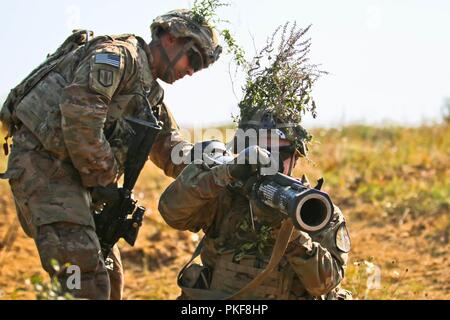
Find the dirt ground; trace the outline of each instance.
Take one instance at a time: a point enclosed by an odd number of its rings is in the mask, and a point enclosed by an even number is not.
[[[419,221],[409,219],[405,214],[404,221],[394,223],[370,222],[355,219],[351,213],[347,218],[352,240],[351,260],[344,286],[354,292],[357,299],[450,299],[450,270],[448,232],[438,230],[437,226],[444,223],[432,217]],[[175,282],[179,270],[189,259],[199,239],[199,235],[173,230],[164,223],[156,210],[157,192],[147,193],[153,214],[145,220],[145,224],[141,231],[136,247],[132,248],[121,242],[123,260],[125,271],[125,299],[174,299],[180,294]],[[2,218],[0,224],[0,299],[35,299],[35,293],[25,281],[37,273],[46,276],[41,269],[39,259],[32,239],[27,238],[17,223],[13,204],[6,185],[2,185],[2,192],[0,199]],[[364,261],[369,262],[380,268],[381,277],[380,286],[372,290],[367,290],[367,278],[370,271]],[[164,177],[161,186],[165,185],[171,181]]]
[[[449,199],[450,159],[448,138],[450,130],[448,126],[411,129],[395,128],[391,130],[359,127],[317,132],[323,144],[315,146],[312,158],[321,160],[314,168],[301,167],[310,175],[317,178],[325,172],[327,180],[325,190],[331,194],[346,216],[352,242],[352,250],[343,286],[352,291],[356,299],[450,299],[450,247],[449,242],[450,226]],[[160,170],[148,163],[140,178],[135,191],[136,198],[153,213],[146,218],[135,248],[120,242],[125,272],[125,299],[175,299],[179,294],[176,282],[178,272],[189,259],[199,240],[199,235],[173,230],[164,223],[157,210],[158,196],[172,180],[163,176]],[[32,286],[26,283],[35,275],[40,275],[49,280],[42,270],[33,240],[26,237],[17,222],[14,206],[7,181],[0,181],[0,299],[36,299],[36,294]],[[0,161],[4,170],[5,158]]]

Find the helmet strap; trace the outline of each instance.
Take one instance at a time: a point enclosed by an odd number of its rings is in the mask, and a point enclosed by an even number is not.
[[[295,161],[295,152],[294,152],[291,157],[290,167],[287,175],[290,176],[292,175],[294,165]]]
[[[163,59],[167,66],[162,78],[162,80],[170,82],[174,80],[175,80],[175,72],[174,67],[187,51],[191,48],[193,44],[193,43],[192,39],[184,45],[182,49],[180,49],[176,56],[171,60],[168,55],[166,49],[159,43],[160,56]]]

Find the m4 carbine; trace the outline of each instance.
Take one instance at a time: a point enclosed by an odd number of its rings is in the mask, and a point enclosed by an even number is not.
[[[152,122],[142,120],[134,118],[124,118],[133,130],[134,134],[130,140],[124,172],[124,183],[122,188],[113,187],[101,188],[96,188],[94,192],[103,203],[103,207],[100,212],[96,212],[94,215],[96,230],[100,243],[102,252],[106,260],[113,246],[122,238],[133,247],[143,220],[146,209],[137,205],[137,201],[133,199],[132,192],[139,175],[147,160],[156,137],[162,128],[157,123],[156,119]]]

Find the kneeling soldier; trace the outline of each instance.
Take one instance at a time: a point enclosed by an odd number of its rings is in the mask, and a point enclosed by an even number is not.
[[[250,190],[254,184],[259,166],[268,164],[277,150],[279,157],[279,172],[290,175],[299,157],[306,155],[305,132],[299,124],[280,126],[285,122],[272,112],[259,110],[248,118],[243,117],[238,125],[240,129],[268,130],[273,138],[275,133],[278,139],[268,139],[258,136],[259,146],[250,144],[242,147],[235,161],[222,163],[224,149],[219,151],[221,161],[205,157],[190,164],[168,188],[161,197],[159,209],[166,222],[175,229],[196,232],[202,230],[205,234],[192,259],[179,274],[178,283],[182,291],[181,299],[347,299],[351,295],[339,286],[343,278],[350,249],[350,241],[344,216],[336,206],[330,206],[330,220],[319,232],[308,233],[292,227],[292,223],[276,210],[263,203]],[[200,255],[202,264],[193,264],[194,259]],[[257,159],[256,164],[250,164],[248,159]],[[208,148],[217,152],[218,147]]]

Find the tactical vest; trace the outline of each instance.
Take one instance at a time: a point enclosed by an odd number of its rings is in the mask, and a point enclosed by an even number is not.
[[[282,220],[280,227],[274,214],[256,201],[250,201],[252,209],[250,211],[248,200],[240,194],[239,189],[235,191],[231,190],[230,198],[222,198],[220,209],[215,217],[216,221],[208,230],[205,237],[198,246],[191,259],[180,272],[178,278],[178,284],[183,293],[181,298],[198,300],[207,299],[271,299],[294,300],[317,299],[341,299],[343,290],[339,288],[323,296],[312,296],[306,289],[285,255],[286,250],[289,243],[298,239],[299,231],[295,229],[289,219]],[[241,221],[252,212],[252,217],[256,217],[260,225],[269,225],[273,226],[270,237],[277,240],[272,245],[270,241],[264,245],[270,250],[260,254],[250,251],[241,255],[244,245],[250,241],[256,246],[259,242],[251,236],[245,238],[250,232]],[[202,265],[193,263],[196,258],[201,255]],[[321,242],[323,235],[316,235],[313,240]],[[227,206],[227,202],[232,202],[233,206]],[[258,228],[259,235],[262,229]]]
[[[233,262],[233,254],[222,254],[217,257],[214,268],[209,268],[192,262],[200,253],[204,244],[204,240],[202,240],[191,260],[181,271],[178,277],[178,286],[183,290],[180,299],[191,300],[216,300],[231,299],[260,300],[352,300],[352,295],[350,291],[343,289],[340,285],[325,295],[319,297],[315,297],[309,294],[301,283],[295,272],[289,265],[287,261],[281,260],[278,268],[261,277],[262,281],[259,285],[252,285],[256,278],[261,276],[265,269],[254,267],[255,258],[250,257],[238,263]],[[252,288],[247,291],[243,288]],[[245,293],[239,295],[244,289]]]
[[[294,271],[282,258],[293,233],[293,224],[287,220],[282,223],[281,229],[277,230],[278,235],[270,261],[264,262],[260,269],[255,267],[257,258],[253,256],[247,256],[238,263],[234,262],[234,252],[224,252],[220,253],[215,250],[213,243],[206,241],[206,236],[200,243],[189,262],[180,272],[178,279],[178,283],[183,293],[182,298],[191,300],[218,299],[247,299],[261,299],[265,300],[272,299],[282,300],[293,299],[303,299],[312,298],[296,280]],[[192,263],[196,257],[200,255],[203,250],[215,253],[214,266],[208,267]]]

